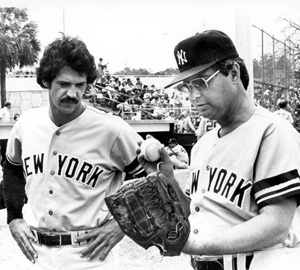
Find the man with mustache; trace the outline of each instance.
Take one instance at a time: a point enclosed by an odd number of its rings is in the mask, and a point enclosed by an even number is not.
[[[103,199],[116,190],[122,185],[124,179],[142,176],[144,172],[137,160],[136,149],[141,137],[121,118],[109,115],[84,104],[82,99],[85,89],[96,80],[96,65],[84,42],[77,38],[64,36],[55,40],[46,48],[37,71],[37,81],[41,87],[49,89],[49,105],[23,112],[19,120],[15,124],[9,137],[7,151],[7,161],[4,165],[4,195],[7,208],[7,219],[12,235],[26,257],[39,269],[117,269],[115,245],[125,236],[116,222],[111,216]],[[22,209],[28,197],[28,203]]]

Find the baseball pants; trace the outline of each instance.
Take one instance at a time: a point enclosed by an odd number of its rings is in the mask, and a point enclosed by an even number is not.
[[[192,256],[191,259],[191,264],[195,270],[224,270],[225,268],[223,259],[219,259],[210,261],[201,261],[195,260]],[[249,270],[251,262],[253,258],[253,256],[250,256],[246,257],[246,264],[244,269]],[[234,257],[232,260],[232,270],[238,270],[236,257],[235,259]]]
[[[87,258],[80,258],[80,251],[86,247],[75,247],[71,245],[62,246],[57,248],[55,247],[49,247],[44,245],[34,244],[38,257],[35,264],[34,264],[37,270],[64,270],[68,269],[77,270],[89,270],[93,269],[110,270],[118,270],[118,245],[116,245],[103,262],[99,262],[99,257],[96,257],[92,260],[88,261]]]

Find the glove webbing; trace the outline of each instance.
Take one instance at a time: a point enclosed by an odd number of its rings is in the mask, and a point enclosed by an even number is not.
[[[125,202],[127,206],[130,211],[129,211],[132,224],[135,224],[135,229],[140,233],[142,237],[149,237],[165,224],[166,220],[164,213],[163,204],[160,197],[155,194],[152,190],[156,188],[151,182],[146,180],[148,185],[139,185],[135,186],[135,189],[129,188],[124,193]],[[151,210],[151,215],[148,213],[150,212],[145,210]],[[146,216],[146,219],[136,217],[143,217]],[[143,193],[144,197],[140,195]],[[139,191],[139,193],[136,192]]]

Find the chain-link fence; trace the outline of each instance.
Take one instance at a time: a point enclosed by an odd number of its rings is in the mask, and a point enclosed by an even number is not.
[[[261,40],[253,47],[256,54],[253,61],[254,89],[254,98],[257,104],[261,105],[269,110],[274,111],[278,109],[277,103],[279,99],[287,99],[289,103],[288,109],[292,114],[294,118],[296,128],[300,131],[300,83],[299,60],[299,50],[292,46],[290,41],[286,40],[279,40],[258,27],[253,25],[252,30],[253,40]]]

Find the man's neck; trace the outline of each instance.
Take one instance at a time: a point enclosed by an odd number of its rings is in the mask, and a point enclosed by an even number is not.
[[[239,111],[234,112],[231,117],[229,117],[225,120],[227,121],[219,122],[221,128],[219,131],[219,135],[220,137],[224,136],[228,134],[237,128],[241,125],[249,120],[252,116],[254,112],[256,107],[255,107],[254,103],[249,102],[246,106],[241,106]]]
[[[56,110],[53,110],[50,106],[49,113],[50,118],[55,125],[59,127],[60,127],[72,121],[78,117],[84,112],[85,108],[86,107],[82,104],[80,104],[72,114],[64,114]]]

